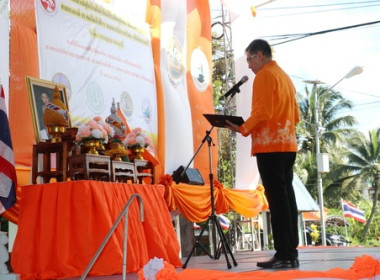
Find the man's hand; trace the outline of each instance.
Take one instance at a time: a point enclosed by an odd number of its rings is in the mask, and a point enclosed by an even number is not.
[[[227,120],[226,121],[226,122],[228,126],[225,128],[227,128],[233,131],[238,132],[240,133],[240,129],[239,125],[237,125]]]

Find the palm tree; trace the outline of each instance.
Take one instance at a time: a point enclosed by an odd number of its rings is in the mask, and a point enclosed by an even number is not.
[[[315,136],[315,123],[314,104],[315,93],[318,97],[319,108],[318,113],[318,118],[323,131],[320,131],[321,151],[327,152],[330,144],[335,143],[351,133],[353,130],[352,126],[357,123],[356,119],[350,115],[341,115],[342,111],[347,111],[351,110],[353,106],[352,102],[344,98],[341,93],[333,90],[329,90],[325,87],[316,87],[316,92],[310,92],[306,86],[305,90],[306,94],[305,97],[298,93],[298,100],[301,117],[301,121],[298,127],[298,134],[303,136],[301,148],[301,152],[311,151],[315,152],[315,144],[314,140]]]
[[[305,86],[305,95],[297,94],[297,98],[300,110],[301,120],[297,127],[297,132],[300,148],[297,159],[298,168],[301,173],[300,177],[308,179],[303,181],[311,194],[315,197],[317,193],[316,178],[317,170],[316,172],[315,131],[315,119],[314,100],[316,95],[318,98],[319,108],[318,113],[319,127],[324,128],[319,131],[320,135],[320,142],[321,152],[328,153],[333,155],[337,153],[341,148],[343,140],[354,131],[352,127],[356,123],[356,119],[352,116],[348,115],[342,115],[342,111],[348,111],[353,108],[352,102],[344,98],[341,93],[326,88],[322,86],[318,86],[315,91],[310,91]],[[328,178],[324,178],[324,183],[329,183]]]
[[[340,180],[344,182],[343,188],[356,188],[359,186],[368,185],[374,192],[373,203],[370,215],[365,226],[361,241],[365,240],[373,218],[376,211],[378,197],[379,193],[380,177],[380,129],[376,130],[369,131],[369,139],[366,138],[363,133],[359,132],[348,142],[347,160],[347,164],[342,164],[335,170],[333,172]]]

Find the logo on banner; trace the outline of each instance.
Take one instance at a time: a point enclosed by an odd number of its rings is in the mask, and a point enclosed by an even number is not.
[[[178,39],[174,36],[173,36],[169,43],[167,47],[167,63],[169,79],[173,85],[175,87],[182,83],[185,68],[184,65],[184,60],[182,51],[182,47]]]
[[[148,122],[152,121],[151,120],[152,114],[152,107],[150,101],[146,99],[144,99],[142,103],[142,107],[141,107],[144,120]]]
[[[57,72],[59,73],[54,74],[52,81],[58,83],[65,85],[65,88],[67,95],[68,100],[71,100],[72,91],[71,86],[71,84],[68,78],[65,74],[61,73]]]
[[[92,82],[88,84],[86,91],[86,98],[87,104],[89,109],[96,114],[98,114],[102,113],[105,107],[103,93],[100,87],[97,83],[93,82]]]
[[[0,4],[0,17],[4,16],[2,15],[8,13],[8,1],[1,1]]]
[[[41,0],[39,1],[41,6],[45,12],[51,15],[55,13],[57,9],[56,8],[56,0]]]
[[[192,52],[191,61],[191,65],[190,69],[194,84],[198,90],[198,91],[202,92],[206,90],[209,84],[210,76],[209,66],[208,61],[206,56],[202,50],[197,48]]]
[[[129,93],[125,91],[121,93],[120,100],[120,107],[124,115],[128,118],[129,118],[132,116],[133,112],[133,101]]]

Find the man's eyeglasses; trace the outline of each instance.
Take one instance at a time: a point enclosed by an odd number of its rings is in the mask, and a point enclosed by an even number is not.
[[[255,57],[256,55],[256,53],[251,56],[246,58],[247,63],[250,63],[251,59]]]

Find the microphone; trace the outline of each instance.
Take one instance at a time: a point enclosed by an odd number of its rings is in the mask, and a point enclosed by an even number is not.
[[[247,76],[243,76],[239,82],[237,83],[229,90],[222,96],[218,99],[220,100],[238,92],[240,92],[240,91],[239,87],[243,84],[248,81],[248,77]]]

